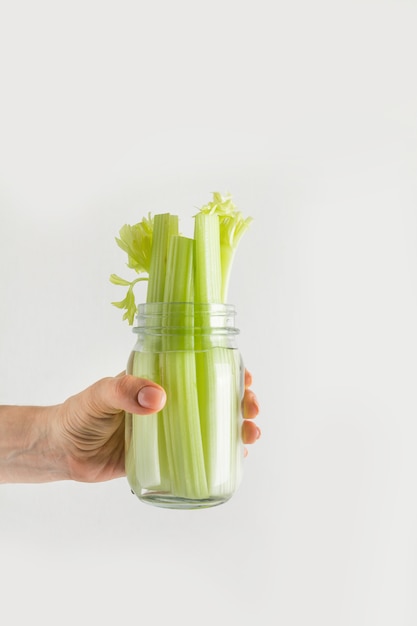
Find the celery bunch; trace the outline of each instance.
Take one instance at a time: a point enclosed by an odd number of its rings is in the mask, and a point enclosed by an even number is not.
[[[143,490],[162,490],[176,497],[194,500],[205,500],[231,492],[236,465],[236,429],[230,420],[241,410],[235,394],[226,381],[239,379],[241,363],[234,350],[219,346],[213,349],[209,339],[188,333],[178,339],[167,334],[162,349],[134,352],[130,368],[132,374],[153,379],[167,390],[167,404],[160,413],[150,416],[133,416],[126,461],[128,477]],[[112,283],[128,288],[124,300],[111,303],[124,310],[123,318],[132,326],[137,309],[134,288],[139,281],[147,280],[146,303],[179,303],[210,304],[226,303],[232,262],[240,240],[253,218],[244,218],[229,196],[215,192],[211,202],[203,206],[194,217],[194,237],[189,238],[179,234],[179,217],[168,213],[149,215],[136,225],[123,225],[116,242],[128,257],[127,266],[136,272],[137,277],[130,281],[113,274],[109,277]],[[181,322],[167,315],[164,321],[167,326],[181,326]],[[200,325],[211,325],[208,319],[199,321]]]
[[[230,194],[223,195],[214,191],[212,201],[201,207],[195,217],[194,239],[195,243],[195,258],[188,269],[195,269],[195,292],[187,293],[188,301],[207,302],[226,302],[229,281],[233,259],[240,240],[252,221],[252,217],[244,218],[233,202]],[[136,310],[135,297],[133,287],[140,281],[149,280],[146,302],[163,301],[169,295],[169,290],[182,289],[184,280],[181,274],[169,278],[167,295],[164,288],[169,241],[172,236],[180,236],[182,239],[179,245],[187,245],[179,232],[178,216],[167,213],[143,218],[141,222],[133,225],[124,224],[119,233],[120,237],[116,239],[117,244],[128,256],[127,267],[136,271],[140,276],[130,281],[124,279],[115,274],[110,275],[110,281],[116,285],[129,286],[124,300],[111,304],[124,310],[123,318],[132,326]]]

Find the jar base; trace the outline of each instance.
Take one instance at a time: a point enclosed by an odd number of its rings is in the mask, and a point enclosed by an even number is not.
[[[218,506],[228,501],[231,497],[231,495],[223,496],[215,496],[204,499],[200,499],[182,498],[169,493],[153,492],[149,492],[139,495],[132,491],[143,503],[163,508],[187,510],[207,508]]]

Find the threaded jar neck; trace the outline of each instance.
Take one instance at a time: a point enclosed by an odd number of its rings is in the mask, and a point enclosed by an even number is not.
[[[234,305],[220,303],[159,302],[155,303],[143,303],[138,305],[133,332],[137,333],[156,334],[171,332],[188,330],[198,335],[213,334],[223,334],[236,335],[240,332],[235,326],[235,320],[236,310]]]

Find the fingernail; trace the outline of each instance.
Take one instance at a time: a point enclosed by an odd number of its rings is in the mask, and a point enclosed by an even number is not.
[[[259,427],[257,427],[257,439],[259,439],[261,435],[261,431]]]
[[[162,407],[165,402],[165,392],[161,389],[154,387],[150,386],[142,387],[138,394],[138,401],[141,406],[145,408],[158,410]]]

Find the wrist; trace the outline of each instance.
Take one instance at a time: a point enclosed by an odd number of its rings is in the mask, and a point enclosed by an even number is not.
[[[64,449],[59,445],[59,439],[56,435],[55,424],[59,421],[58,416],[60,405],[47,407],[15,406],[0,406],[0,483],[40,483],[68,479]]]

